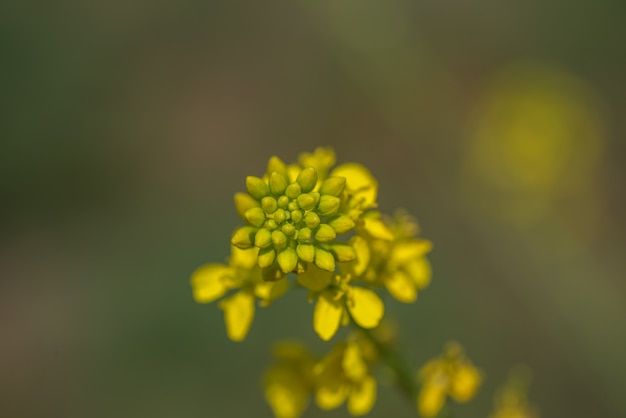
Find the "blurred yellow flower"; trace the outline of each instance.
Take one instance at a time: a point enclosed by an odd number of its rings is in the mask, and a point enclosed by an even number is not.
[[[499,390],[494,399],[494,410],[489,416],[489,418],[539,418],[539,414],[536,408],[529,403],[527,394],[530,381],[530,371],[521,365],[511,371],[507,380],[503,387]]]
[[[351,317],[357,325],[366,329],[374,328],[378,325],[384,314],[384,304],[378,295],[372,290],[359,286],[350,285],[351,275],[338,275],[319,269],[314,266],[309,266],[308,270],[298,276],[297,281],[303,286],[309,289],[314,295],[318,297],[314,311],[313,324],[314,329],[321,339],[326,341],[331,339],[335,334],[341,322],[347,325]]]
[[[469,401],[475,394],[482,381],[481,373],[464,355],[462,347],[456,343],[449,343],[446,348],[443,355],[427,362],[418,373],[418,378],[422,384],[417,400],[417,408],[420,415],[426,418],[436,416],[445,404],[446,396],[450,396],[456,401],[462,403]]]
[[[313,372],[317,359],[306,350],[302,345],[295,343],[283,343],[274,346],[273,355],[279,361],[267,370],[263,382],[265,398],[272,410],[276,418],[297,418],[303,413],[309,402],[310,397],[314,390],[315,384]]]
[[[316,403],[322,409],[327,410],[337,408],[347,400],[347,405],[349,413],[354,416],[363,415],[370,411],[374,404],[376,399],[377,384],[375,379],[371,374],[366,351],[358,340],[352,339],[338,345],[325,357],[317,364],[314,371],[317,380],[316,391]]]
[[[247,334],[254,316],[256,299],[260,300],[261,306],[269,306],[271,302],[285,293],[288,287],[288,282],[284,280],[273,282],[267,282],[262,279],[261,270],[256,264],[258,249],[242,250],[232,246],[231,251],[231,257],[228,265],[220,264],[208,264],[200,267],[192,274],[191,283],[194,299],[199,303],[210,303],[226,295],[229,290],[238,289],[236,293],[221,300],[219,307],[223,310],[227,334],[232,341],[242,341]]]

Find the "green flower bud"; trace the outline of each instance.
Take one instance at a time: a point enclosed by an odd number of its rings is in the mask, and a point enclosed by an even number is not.
[[[267,171],[266,171],[269,176],[271,173],[276,172],[281,175],[286,179],[288,178],[288,173],[286,164],[277,156],[272,156],[268,162]]]
[[[276,248],[281,248],[285,246],[287,239],[286,235],[281,231],[277,230],[276,230],[272,232],[271,237],[272,241],[274,244]]]
[[[268,195],[270,191],[268,186],[265,181],[260,178],[252,176],[248,176],[246,179],[246,187],[249,194],[251,196],[256,200],[259,201],[264,197]]]
[[[260,249],[258,254],[257,259],[258,266],[262,268],[266,268],[272,265],[276,258],[276,251],[271,247]]]
[[[278,196],[282,195],[287,187],[287,180],[283,176],[276,172],[272,172],[269,179],[269,188],[274,195]]]
[[[264,210],[260,207],[252,208],[245,212],[244,216],[247,222],[251,225],[258,228],[264,225],[266,219]]]
[[[312,167],[308,167],[301,171],[296,180],[296,182],[300,185],[303,192],[307,192],[312,191],[317,183],[317,174],[316,170]]]
[[[354,249],[351,245],[342,243],[336,243],[328,245],[328,249],[334,256],[337,261],[342,262],[347,262],[352,261],[356,259],[356,253]]]
[[[308,227],[304,227],[299,230],[298,237],[299,241],[308,241],[311,239],[312,235],[312,231]]]
[[[292,183],[288,185],[285,191],[285,195],[289,198],[292,199],[296,199],[301,193],[301,186],[297,183]]]
[[[316,247],[315,252],[314,264],[321,269],[332,272],[335,270],[335,259],[331,253],[323,249]]]
[[[339,197],[342,193],[345,187],[346,183],[346,178],[342,177],[332,176],[325,179],[320,188],[320,193],[323,195],[329,195]]]
[[[249,194],[243,193],[236,193],[234,198],[236,209],[241,218],[245,220],[244,213],[251,208],[258,207],[258,202],[252,198]]]
[[[260,228],[257,232],[254,239],[254,245],[259,248],[265,248],[269,246],[272,242],[271,237],[271,233],[268,229],[264,228]]]
[[[328,223],[335,231],[338,234],[342,234],[348,232],[353,229],[355,225],[354,221],[348,217],[343,215],[339,215],[332,218]]]
[[[298,261],[298,257],[295,251],[292,248],[288,247],[281,251],[278,255],[277,260],[281,270],[285,273],[288,273],[295,269]]]
[[[261,201],[261,205],[263,209],[267,214],[271,214],[275,212],[277,210],[278,206],[276,199],[270,196],[265,196],[267,197],[263,197]]]
[[[237,229],[233,235],[231,239],[231,243],[235,246],[241,249],[247,249],[253,247],[254,239],[255,235],[257,231],[257,228],[250,226],[245,226]]]
[[[315,205],[316,207],[319,202],[320,198],[320,193],[316,192],[311,192],[309,193],[314,199],[315,203],[314,207]]]
[[[304,221],[307,227],[311,229],[314,229],[318,227],[321,222],[320,218],[318,214],[314,212],[308,212],[304,217]]]
[[[291,212],[291,219],[294,223],[298,223],[302,221],[303,217],[303,214],[301,210],[295,210]]]
[[[295,232],[295,228],[292,224],[288,223],[287,223],[283,225],[281,229],[283,233],[287,236],[292,236]]]
[[[287,208],[290,201],[290,199],[286,196],[280,196],[278,199],[278,207],[284,209],[286,209]]]
[[[298,196],[297,200],[298,206],[304,210],[310,210],[314,208],[316,204],[316,200],[315,197],[310,194],[307,193],[303,193]]]
[[[330,226],[326,224],[321,224],[317,230],[315,234],[315,238],[317,241],[324,242],[328,242],[333,240],[336,238],[336,234],[333,228]]]
[[[331,216],[337,213],[339,209],[340,203],[340,199],[337,197],[329,195],[322,195],[319,202],[318,206],[317,211],[320,216]]]
[[[312,263],[315,257],[315,247],[311,244],[299,244],[296,248],[296,252],[298,256],[302,261]]]
[[[285,210],[281,209],[277,209],[275,213],[274,214],[274,220],[279,224],[280,224],[286,220],[287,218]]]
[[[292,200],[288,205],[288,209],[289,211],[293,211],[299,209],[299,204],[298,206],[297,200]]]
[[[265,228],[271,231],[276,229],[278,226],[278,225],[274,219],[269,219],[265,222],[264,227]]]

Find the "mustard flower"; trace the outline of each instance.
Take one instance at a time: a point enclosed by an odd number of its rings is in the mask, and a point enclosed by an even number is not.
[[[396,300],[407,303],[413,303],[417,298],[418,291],[428,286],[431,276],[431,267],[425,256],[432,248],[430,241],[419,239],[414,237],[418,230],[417,225],[409,216],[401,212],[393,218],[383,217],[377,212],[370,212],[362,219],[357,228],[357,235],[352,238],[350,242],[356,253],[356,259],[348,267],[352,274],[356,276],[361,280],[376,285],[383,285]]]
[[[297,277],[298,283],[310,290],[312,298],[317,297],[313,318],[313,328],[320,338],[326,341],[331,339],[335,334],[340,324],[348,325],[351,317],[356,324],[365,329],[375,328],[380,322],[384,314],[384,304],[378,295],[373,291],[364,287],[351,285],[351,275],[337,275],[312,266],[308,270]]]
[[[539,413],[535,407],[529,403],[527,395],[531,377],[529,370],[522,366],[518,366],[511,371],[507,380],[503,387],[499,390],[494,400],[494,411],[490,414],[489,418],[539,418]]]
[[[447,396],[451,397],[456,401],[462,403],[469,401],[475,394],[482,381],[481,373],[464,355],[462,347],[456,343],[449,343],[446,348],[443,355],[426,363],[418,373],[418,378],[422,384],[417,400],[417,409],[422,417],[435,417],[444,405]]]
[[[315,388],[314,369],[317,359],[298,343],[282,343],[274,346],[273,353],[278,362],[269,368],[265,374],[263,383],[265,398],[276,418],[297,418],[303,413]]]
[[[268,282],[262,280],[261,270],[256,264],[258,249],[242,250],[236,247],[231,247],[231,257],[228,265],[214,263],[201,266],[192,274],[191,281],[194,299],[199,303],[209,303],[221,298],[231,290],[237,290],[232,294],[221,300],[219,307],[223,310],[227,334],[232,341],[241,341],[245,338],[252,322],[255,310],[255,300],[260,300],[261,306],[269,306],[271,302],[285,293],[288,287],[288,281]]]
[[[303,154],[300,158],[300,164],[287,165],[276,156],[269,160],[266,174],[262,177],[249,176],[246,180],[247,194],[239,193],[235,194],[235,205],[246,225],[237,229],[232,236],[231,243],[241,249],[258,248],[257,265],[263,269],[263,279],[268,280],[279,280],[290,272],[301,273],[311,264],[328,271],[334,271],[337,263],[353,260],[354,252],[337,253],[333,251],[337,236],[348,233],[354,229],[356,221],[363,211],[374,206],[377,193],[377,183],[366,168],[354,163],[343,164],[330,171],[335,161],[334,151],[320,147],[312,154]]]
[[[377,388],[376,380],[372,375],[370,369],[373,359],[367,356],[369,347],[363,345],[362,341],[351,339],[335,346],[333,350],[317,364],[314,370],[317,381],[315,397],[317,405],[322,409],[327,410],[336,408],[347,401],[347,407],[350,414],[354,416],[359,416],[368,413],[375,404]]]

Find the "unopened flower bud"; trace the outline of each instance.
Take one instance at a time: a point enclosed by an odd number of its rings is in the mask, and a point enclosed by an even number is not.
[[[318,227],[321,222],[320,218],[318,214],[314,212],[308,212],[304,217],[304,221],[307,227],[311,229],[314,229]]]
[[[259,248],[264,248],[268,246],[272,243],[271,237],[271,233],[268,229],[264,228],[260,228],[257,232],[255,236],[254,243],[255,246]]]
[[[284,246],[286,244],[287,238],[285,234],[282,231],[276,230],[272,232],[271,237],[272,241],[276,247],[276,248],[280,248]]]
[[[276,156],[272,156],[268,162],[267,170],[267,174],[271,175],[271,173],[276,172],[286,178],[288,177],[287,172],[287,166],[280,158]]]
[[[340,196],[344,189],[346,184],[346,178],[344,177],[332,176],[325,179],[320,188],[320,193],[323,195]]]
[[[257,231],[257,228],[250,226],[245,226],[237,229],[233,235],[231,239],[231,243],[237,247],[241,249],[247,249],[252,247],[254,242],[254,237]]]
[[[314,262],[316,266],[323,270],[333,272],[335,269],[335,261],[333,255],[329,252],[316,246],[315,251],[315,255]]]
[[[343,215],[339,215],[329,220],[328,224],[334,229],[337,234],[342,234],[347,232],[353,229],[355,225],[354,221],[348,217]]]
[[[334,229],[330,226],[326,224],[320,224],[315,234],[315,238],[317,241],[324,242],[328,242],[333,240],[336,238],[336,234]]]
[[[298,223],[302,221],[303,217],[303,214],[301,210],[295,210],[291,212],[291,219],[294,223]]]
[[[285,191],[285,195],[289,198],[291,199],[295,199],[300,195],[301,191],[301,186],[297,183],[292,183],[288,185]]]
[[[273,247],[270,247],[259,250],[257,258],[257,263],[259,267],[264,268],[271,266],[274,262],[276,258],[276,253]]]
[[[329,195],[322,195],[319,202],[318,206],[317,211],[320,216],[331,216],[337,213],[339,209],[340,203],[340,199],[337,197]]]
[[[299,174],[297,179],[297,183],[300,184],[302,191],[306,193],[314,189],[317,182],[317,174],[316,170],[312,167],[308,167],[303,170]]]
[[[279,208],[285,209],[287,208],[290,201],[290,200],[286,195],[285,197],[284,195],[279,197],[277,202]]]
[[[269,179],[269,188],[274,195],[278,196],[282,195],[287,187],[287,180],[280,174],[276,172],[272,172]]]
[[[283,233],[287,236],[292,236],[295,232],[295,228],[292,224],[288,223],[285,223],[282,227],[281,229]]]
[[[298,256],[302,261],[307,262],[313,262],[313,261],[315,257],[315,247],[311,244],[300,244],[296,247],[296,251]]]
[[[246,187],[248,192],[255,200],[260,201],[264,197],[268,195],[270,191],[268,186],[264,180],[260,178],[253,176],[248,176],[246,179]]]
[[[312,232],[310,228],[306,227],[299,229],[298,239],[302,242],[310,240],[312,236]]]
[[[278,207],[278,206],[277,202],[275,198],[270,196],[265,196],[267,197],[263,197],[261,201],[261,205],[263,209],[267,214],[271,214],[275,212]]]
[[[279,225],[287,219],[285,210],[281,209],[278,209],[274,214],[274,219]]]
[[[255,207],[250,209],[245,212],[244,216],[247,222],[251,225],[258,228],[264,225],[266,219],[264,210],[259,207]]]
[[[239,192],[235,194],[234,198],[235,204],[236,209],[239,215],[245,220],[244,213],[248,210],[254,207],[258,207],[258,202],[248,194]]]
[[[315,197],[310,194],[306,193],[305,193],[298,195],[297,202],[299,207],[304,210],[310,210],[314,208],[316,204],[316,200]]]
[[[292,248],[288,247],[278,253],[277,260],[279,265],[281,269],[284,273],[288,273],[292,271],[296,266],[298,261],[298,257],[295,251]]]

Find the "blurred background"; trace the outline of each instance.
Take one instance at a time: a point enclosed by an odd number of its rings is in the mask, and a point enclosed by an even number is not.
[[[329,349],[311,330],[312,306],[296,293],[259,312],[244,343],[228,341],[217,305],[196,305],[191,296],[189,274],[202,263],[223,261],[228,255],[230,234],[240,224],[231,197],[244,189],[245,175],[261,175],[271,154],[289,162],[318,146],[333,146],[340,162],[355,161],[366,165],[380,181],[379,207],[388,213],[401,206],[419,218],[423,235],[434,242],[432,283],[416,304],[404,305],[389,299],[386,316],[397,321],[404,353],[416,368],[451,340],[459,340],[487,378],[474,403],[453,408],[457,417],[487,417],[496,391],[512,365],[526,363],[535,375],[530,395],[545,417],[619,417],[626,412],[626,273],[625,245],[626,105],[626,3],[618,1],[423,1],[215,2],[194,0],[85,2],[64,0],[53,2],[11,2],[0,5],[0,229],[0,415],[4,417],[271,417],[260,388],[273,340],[300,338],[321,354]],[[370,417],[415,417],[415,406],[384,384]],[[347,417],[345,408],[323,413],[312,405],[303,417]]]

